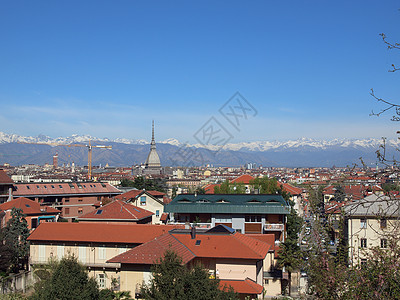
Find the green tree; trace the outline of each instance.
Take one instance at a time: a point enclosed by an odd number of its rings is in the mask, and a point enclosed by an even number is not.
[[[156,264],[152,266],[152,273],[153,277],[150,283],[142,286],[142,296],[144,299],[161,300],[168,300],[172,299],[181,300],[197,300],[220,299],[224,300],[233,299],[238,299],[237,294],[231,289],[220,290],[219,285],[219,279],[210,279],[207,271],[199,266],[189,269],[183,265],[182,260],[174,251],[167,250],[164,255]]]
[[[27,265],[29,254],[29,244],[27,240],[30,233],[27,222],[23,213],[21,209],[17,208],[12,208],[11,213],[11,219],[7,223],[4,229],[4,237],[5,245],[11,250],[12,254],[10,263],[10,267],[13,272],[16,272],[27,267]]]
[[[43,279],[34,285],[34,293],[29,299],[68,300],[74,299],[78,300],[93,299],[99,299],[99,290],[96,282],[93,278],[89,278],[86,268],[78,262],[76,257],[72,256],[68,256],[61,259],[61,261],[52,263],[52,267],[48,271],[47,276],[42,276]]]
[[[242,183],[232,183],[228,181],[230,180],[226,180],[218,186],[215,186],[214,189],[214,193],[217,194],[245,194],[246,190],[246,188],[244,184]]]
[[[345,201],[346,195],[343,185],[339,184],[335,186],[334,199],[332,199],[338,202],[342,202]]]
[[[299,244],[299,233],[301,229],[303,223],[303,219],[297,215],[297,213],[294,207],[294,201],[288,200],[290,207],[290,212],[287,218],[286,228],[287,228],[285,241],[280,245],[280,249],[278,259],[278,265],[283,268],[288,272],[288,280],[287,285],[283,289],[285,292],[288,287],[289,295],[290,295],[291,278],[291,274],[295,271],[299,269],[302,263],[303,255],[300,249]]]
[[[167,189],[165,179],[157,178],[146,178],[142,176],[138,176],[132,181],[127,179],[123,179],[121,182],[121,186],[126,187],[133,187],[140,190],[142,189],[149,190],[154,190],[158,191],[163,192],[165,193]]]
[[[13,252],[11,248],[10,248],[8,244],[6,244],[4,235],[5,231],[4,229],[0,227],[0,276],[6,276],[10,270],[12,258],[13,258]]]

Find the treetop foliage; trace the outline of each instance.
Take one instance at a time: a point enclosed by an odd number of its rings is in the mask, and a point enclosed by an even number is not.
[[[223,300],[238,299],[237,294],[231,289],[220,290],[219,285],[219,279],[210,279],[209,272],[200,266],[196,266],[190,269],[183,265],[182,260],[174,251],[167,250],[164,255],[157,263],[152,266],[152,273],[153,277],[150,283],[142,286],[142,298],[150,300],[168,300],[172,299],[181,300],[198,300],[219,299]]]
[[[16,272],[26,267],[29,255],[29,244],[27,240],[30,234],[27,222],[23,213],[21,209],[17,208],[12,208],[11,213],[11,217],[2,231],[2,234],[3,248],[6,254],[10,255],[9,267],[9,271]],[[3,268],[5,267],[3,264]]]
[[[46,271],[48,272],[47,276],[43,276],[44,279],[35,284],[34,288],[35,290],[34,294],[29,298],[33,300],[46,299],[50,300],[55,299],[65,300],[70,299],[99,299],[99,292],[97,284],[94,278],[89,278],[86,268],[78,262],[76,257],[72,256],[63,257],[59,262],[54,261],[50,266],[52,266]]]
[[[166,182],[164,179],[158,178],[146,178],[141,176],[137,176],[133,181],[126,179],[122,179],[121,182],[121,186],[124,187],[133,187],[140,190],[144,189],[147,190],[154,190],[165,193],[167,188],[166,186]]]

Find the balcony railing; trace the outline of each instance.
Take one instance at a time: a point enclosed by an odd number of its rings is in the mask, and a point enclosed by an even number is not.
[[[264,230],[267,231],[283,231],[284,229],[284,224],[279,224],[279,223],[277,224],[265,224],[264,226]]]
[[[193,225],[193,227],[202,228],[208,229],[211,228],[212,223],[197,223],[195,222],[191,223],[185,222],[181,222],[177,221],[179,222],[171,222],[167,224],[176,225],[187,225],[187,228],[191,228]]]

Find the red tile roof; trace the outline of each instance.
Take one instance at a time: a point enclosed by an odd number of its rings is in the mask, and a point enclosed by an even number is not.
[[[13,195],[18,196],[50,195],[79,194],[79,195],[86,194],[119,194],[122,192],[116,188],[108,183],[92,182],[72,182],[68,183],[62,182],[59,183],[53,182],[49,183],[17,183],[13,185],[17,189],[13,193]]]
[[[119,195],[114,198],[125,201],[137,198],[139,196],[144,193],[145,193],[162,202],[165,204],[167,204],[172,201],[165,195],[167,194],[158,191],[148,190],[150,191],[144,190],[132,190],[125,193]]]
[[[20,197],[4,203],[0,205],[0,210],[6,211],[7,210],[11,210],[13,207],[22,209],[23,213],[28,216],[29,215],[33,215],[54,214],[58,214],[62,212],[58,210],[51,207],[46,206],[42,206],[38,203],[29,199],[22,197]]]
[[[118,200],[112,202],[80,217],[79,216],[79,220],[96,220],[103,221],[112,220],[137,221],[146,218],[151,217],[154,213],[125,202]]]
[[[215,193],[214,189],[216,186],[220,186],[220,184],[209,184],[205,186],[204,189],[207,195],[208,194],[213,194]]]
[[[166,233],[175,228],[181,228],[184,226],[168,225],[156,225],[140,224],[124,225],[114,224],[92,223],[41,223],[31,235],[28,239],[32,241],[60,241],[83,242],[110,243],[141,244],[152,240],[156,237]]]
[[[246,174],[242,175],[230,181],[232,183],[240,183],[249,184],[250,182],[250,180],[254,180],[254,177],[253,177],[249,175]]]
[[[280,186],[283,190],[292,195],[298,195],[302,194],[302,189],[300,188],[295,187],[287,183],[278,182],[278,186]]]
[[[7,185],[14,184],[14,182],[7,174],[4,170],[0,170],[0,185]]]
[[[270,251],[274,251],[275,255],[276,258],[279,250],[279,247],[275,245],[275,235],[273,234],[244,234],[247,236],[251,238],[259,240],[269,245],[271,245]]]
[[[160,216],[160,221],[167,221],[168,217],[168,213],[162,213],[161,218]]]
[[[153,240],[147,243],[143,244],[117,256],[107,261],[111,263],[115,262],[131,264],[153,264],[157,262],[161,258],[162,258],[166,250],[171,250],[177,253],[181,257],[184,264],[188,263],[190,261],[196,257],[193,253],[182,244],[178,242],[171,234],[167,233],[163,235],[158,237]]]
[[[153,255],[151,257],[153,261],[162,257],[164,251],[154,249],[164,248],[164,250],[170,247],[174,250],[178,249],[177,254],[183,258],[185,263],[195,257],[208,258],[222,258],[249,259],[260,260],[265,258],[271,246],[261,241],[239,233],[231,234],[197,234],[195,239],[192,239],[190,233],[178,233],[170,232],[165,236],[151,241],[139,247],[137,247],[111,259],[109,262],[117,262],[133,264],[141,264],[152,263],[146,258],[152,250],[157,257]]]
[[[252,280],[248,278],[244,279],[246,280],[220,280],[220,289],[222,290],[224,287],[229,288],[230,285],[235,291],[236,292],[242,294],[261,294],[263,290],[263,287]]]

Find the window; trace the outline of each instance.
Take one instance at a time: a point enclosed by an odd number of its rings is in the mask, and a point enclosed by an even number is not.
[[[65,208],[65,215],[69,215],[70,213],[70,208]]]
[[[360,247],[363,248],[367,248],[367,239],[365,238],[361,238],[360,241]]]
[[[363,218],[365,219],[361,219],[360,222],[360,228],[362,229],[367,228],[367,219]]]
[[[83,208],[78,208],[78,214],[83,214]]]
[[[62,189],[63,188],[62,185],[59,185],[59,188]]]
[[[160,211],[158,210],[156,210],[156,217],[159,217],[160,213]]]
[[[37,223],[38,219],[34,218],[32,218],[31,221],[31,228],[33,229],[37,227],[38,225],[38,221]]]
[[[229,215],[216,215],[215,218],[215,223],[232,223],[232,217]]]
[[[71,201],[70,200],[70,198],[69,197],[65,197],[64,201],[67,202]]]
[[[387,239],[382,239],[380,240],[381,248],[387,248]]]
[[[86,263],[86,253],[87,247],[84,245],[80,245],[79,248],[79,261],[83,263]]]
[[[84,199],[80,198],[79,197],[78,202],[82,202],[83,200]]]
[[[46,255],[45,257],[46,251],[46,246],[44,245],[38,245],[39,251],[38,250],[39,254],[38,259],[40,262],[45,262],[46,260]]]
[[[103,289],[106,288],[106,281],[105,274],[103,273],[99,273],[101,274],[97,274],[97,280],[99,287],[99,288]]]
[[[245,222],[249,222],[256,223],[256,222],[260,223],[261,221],[261,216],[259,215],[246,215],[245,218]]]
[[[104,245],[103,246],[99,246],[98,251],[99,260],[100,259],[106,259],[106,249]]]
[[[385,219],[381,219],[380,222],[380,229],[386,229],[387,227],[387,220]]]
[[[361,259],[361,267],[364,268],[365,267],[367,263],[367,259]]]
[[[64,254],[64,245],[58,245],[57,248],[57,257],[59,260],[63,258]]]
[[[140,199],[140,205],[146,205],[146,196],[141,196]]]

